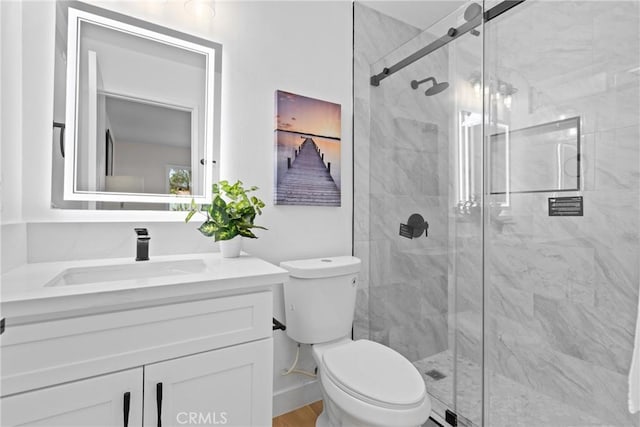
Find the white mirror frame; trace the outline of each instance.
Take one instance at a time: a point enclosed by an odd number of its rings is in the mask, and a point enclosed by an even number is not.
[[[157,203],[190,203],[192,199],[199,204],[211,203],[211,195],[208,190],[212,188],[214,163],[215,161],[213,152],[215,132],[214,126],[215,92],[216,55],[221,53],[214,48],[202,45],[144,28],[81,10],[69,6],[68,11],[66,98],[66,125],[67,131],[65,146],[66,155],[64,165],[64,200],[120,202]],[[206,56],[206,91],[204,143],[205,150],[203,194],[185,196],[136,193],[120,193],[76,191],[76,172],[77,168],[76,147],[78,128],[77,118],[78,97],[76,80],[79,67],[79,27],[82,21],[111,28],[145,38],[202,54]],[[218,44],[210,42],[213,46]],[[192,153],[192,159],[196,158]]]

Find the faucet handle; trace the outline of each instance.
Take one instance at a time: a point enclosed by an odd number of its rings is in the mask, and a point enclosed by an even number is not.
[[[148,230],[145,228],[134,228],[134,230],[139,237],[144,236],[148,236]]]
[[[148,230],[145,228],[133,228],[137,235],[136,254],[136,261],[149,261],[149,242],[151,238],[148,234]]]

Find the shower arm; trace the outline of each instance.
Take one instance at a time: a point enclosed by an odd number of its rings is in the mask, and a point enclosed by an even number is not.
[[[487,22],[499,16],[514,7],[524,2],[526,0],[505,0],[488,10],[483,14],[479,15],[456,28],[453,27],[448,30],[447,34],[391,66],[383,69],[381,73],[370,77],[370,84],[373,86],[378,86],[382,80],[397,72],[443,46],[481,25],[483,19]]]
[[[430,81],[433,83],[434,87],[437,83],[436,79],[433,77],[428,77],[422,80],[416,81],[416,88],[415,86],[416,90],[418,86],[428,81]]]

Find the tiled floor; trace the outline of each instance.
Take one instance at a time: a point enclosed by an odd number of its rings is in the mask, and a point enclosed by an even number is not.
[[[489,379],[490,395],[489,420],[485,420],[485,425],[496,427],[601,427],[610,425],[581,410],[565,404],[553,398],[535,391],[500,375],[492,375]],[[453,359],[452,352],[448,350],[414,363],[423,376],[429,393],[433,401],[434,410],[445,407],[451,407],[454,387],[452,373]],[[474,426],[479,426],[481,415],[481,368],[476,363],[458,357],[457,400],[457,413],[470,420]],[[435,380],[424,373],[434,369],[444,374],[444,378]]]
[[[490,379],[490,399],[489,420],[485,420],[485,424],[495,427],[611,427],[611,425],[562,402],[533,390],[500,375],[493,375]],[[433,411],[444,419],[444,409],[451,407],[454,387],[452,371],[453,357],[451,351],[446,351],[414,363],[423,376],[432,400]],[[457,412],[463,418],[458,425],[480,426],[481,407],[481,369],[476,363],[458,357]],[[322,410],[322,401],[318,401],[273,419],[273,427],[315,427],[315,422]],[[436,380],[424,373],[435,369],[444,374],[444,378]],[[429,421],[422,427],[435,427],[439,424]]]

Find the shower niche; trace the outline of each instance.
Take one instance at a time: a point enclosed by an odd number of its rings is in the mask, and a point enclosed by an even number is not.
[[[561,120],[510,131],[505,125],[502,132],[491,134],[488,139],[488,163],[487,167],[490,172],[490,194],[497,194],[540,192],[552,192],[579,191],[581,174],[580,153],[580,117],[575,117]]]
[[[524,193],[573,192],[581,191],[581,178],[584,174],[581,160],[580,117],[573,117],[518,129],[511,129],[507,123],[497,121],[491,125],[494,131],[486,137],[486,163],[485,167],[489,174],[488,191],[492,198],[492,203],[508,208],[511,193]],[[457,169],[459,173],[457,190],[460,210],[479,201],[482,190],[481,171],[483,140],[483,126],[481,114],[462,110],[459,115],[459,137],[457,141]]]

